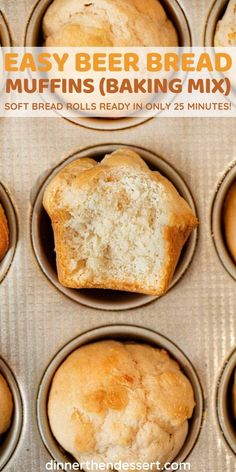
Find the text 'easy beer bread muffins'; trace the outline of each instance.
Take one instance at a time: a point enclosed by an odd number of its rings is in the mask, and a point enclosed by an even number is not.
[[[105,157],[99,164],[92,159],[78,159],[64,168],[51,180],[44,193],[43,204],[52,221],[55,243],[58,275],[61,285],[72,288],[98,288],[120,290],[155,295],[161,295],[168,289],[183,246],[193,229],[197,226],[198,222],[187,202],[180,196],[174,186],[158,172],[151,171],[138,154],[129,149],[120,149]]]
[[[6,253],[8,249],[9,245],[9,232],[7,220],[5,213],[1,204],[0,205],[0,261],[2,260]]]
[[[166,351],[143,344],[134,343],[130,344],[109,340],[83,346],[72,353],[57,370],[50,389],[48,405],[48,412],[51,429],[59,444],[79,462],[94,461],[100,463],[114,463],[118,461],[131,463],[144,462],[149,463],[158,461],[162,463],[173,460],[184,444],[188,431],[188,420],[192,415],[195,403],[192,387],[186,376],[181,372],[178,364],[170,358]]]
[[[13,410],[13,404],[12,395],[9,388],[7,383],[3,376],[0,373],[0,435],[4,434],[8,429],[10,426]]]
[[[43,20],[43,29],[46,46],[94,46],[105,46],[109,47],[114,46],[126,47],[145,46],[173,47],[178,46],[178,38],[176,30],[172,23],[167,17],[166,13],[162,6],[158,0],[114,0],[93,0],[89,2],[82,0],[54,0],[47,10]]]

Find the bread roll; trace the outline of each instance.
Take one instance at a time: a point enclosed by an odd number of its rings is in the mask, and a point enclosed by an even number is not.
[[[228,248],[233,259],[236,264],[236,182],[234,182],[228,192],[225,200],[224,207],[223,217],[225,237]]]
[[[234,377],[233,392],[233,410],[235,421],[236,419],[236,370],[235,368]]]
[[[11,420],[13,411],[13,404],[12,395],[9,388],[7,383],[1,374],[0,375],[0,435],[6,432],[8,429],[10,425]]]
[[[178,39],[176,31],[171,21],[169,21],[163,8],[158,0],[94,0],[90,1],[78,0],[54,0],[47,10],[43,20],[43,29],[46,46],[94,46],[108,46],[106,47],[114,46],[118,47],[153,46],[165,47],[170,46],[178,46]]]
[[[222,19],[218,22],[215,35],[214,42],[215,47],[221,47],[236,46],[236,0],[230,0],[227,7],[226,11]]]
[[[59,444],[79,462],[93,461],[98,463],[113,464],[118,461],[133,463],[149,463],[159,461],[163,464],[174,459],[185,442],[188,430],[188,420],[192,415],[195,403],[191,384],[175,361],[170,358],[167,352],[147,345],[126,343],[107,340],[84,346],[76,350],[64,361],[55,374],[49,394],[48,413],[51,429]]]
[[[157,172],[151,171],[139,155],[129,149],[121,149],[105,157],[100,164],[91,159],[79,159],[61,170],[50,182],[44,193],[43,204],[51,219],[54,233],[59,282],[63,285],[72,288],[98,288],[128,291],[154,295],[162,295],[168,289],[183,246],[192,231],[198,224],[197,220],[189,206],[169,181]]]
[[[2,260],[6,253],[8,249],[9,245],[9,233],[7,220],[3,209],[0,203],[0,261]]]

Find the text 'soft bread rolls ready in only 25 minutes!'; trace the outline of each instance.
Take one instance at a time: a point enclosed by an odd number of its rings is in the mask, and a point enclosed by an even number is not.
[[[179,194],[171,182],[157,172],[151,170],[139,155],[130,149],[120,149],[108,155],[99,163],[92,159],[81,158],[68,165],[55,176],[48,185],[44,193],[43,204],[51,219],[54,234],[58,275],[61,285],[72,288],[97,288],[127,291],[159,296],[166,292],[171,282],[182,248],[193,230],[199,224],[189,205]]]
[[[158,47],[178,46],[178,37],[174,26],[167,16],[160,2],[156,0],[94,0],[86,2],[83,0],[54,0],[47,10],[43,20],[43,31],[46,46],[67,46],[82,47],[90,46],[94,47],[98,46],[109,47],[134,47],[143,46]]]

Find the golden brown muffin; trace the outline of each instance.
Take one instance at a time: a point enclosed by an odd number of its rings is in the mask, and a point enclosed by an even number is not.
[[[6,253],[8,249],[9,245],[9,233],[7,220],[2,206],[0,205],[0,261],[2,260]]]
[[[8,429],[10,425],[13,411],[13,401],[11,392],[6,381],[0,373],[0,435],[6,432]]]
[[[236,370],[235,368],[234,376],[233,391],[233,407],[234,417],[236,420]]]
[[[224,205],[223,216],[224,230],[226,242],[230,253],[235,263],[236,263],[236,182],[234,182],[230,188],[227,194]]]
[[[236,0],[230,0],[227,7],[226,11],[223,17],[217,24],[217,26],[214,41],[214,45],[217,47],[223,47],[236,46]]]
[[[92,461],[96,462],[113,463],[119,461],[131,463],[144,462],[149,463],[159,461],[163,463],[174,459],[185,442],[188,430],[188,420],[192,415],[195,403],[192,386],[175,361],[170,358],[167,352],[150,346],[136,343],[124,343],[108,340],[84,346],[74,351],[58,369],[54,377],[49,395],[48,412],[52,432],[60,445],[80,462]]]
[[[157,46],[161,47],[174,46],[178,46],[178,39],[176,31],[172,23],[167,17],[165,12],[162,6],[158,0],[94,0],[87,2],[83,0],[54,0],[47,10],[43,20],[43,28],[46,46],[108,46],[106,47],[115,46],[119,47]]]
[[[170,284],[183,246],[198,222],[187,202],[181,197],[171,182],[158,173],[151,171],[138,154],[129,149],[120,149],[105,157],[99,164],[91,159],[80,159],[65,167],[51,180],[44,193],[43,204],[51,219],[54,233],[59,282],[63,285],[72,288],[96,288],[120,290],[159,296],[165,293]]]

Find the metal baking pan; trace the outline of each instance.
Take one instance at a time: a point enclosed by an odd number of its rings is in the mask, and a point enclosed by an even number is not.
[[[234,172],[236,155],[235,119],[165,118],[159,117],[125,130],[131,123],[120,121],[115,133],[114,124],[103,122],[103,133],[101,123],[89,122],[76,126],[63,119],[0,119],[0,181],[5,187],[0,187],[0,199],[8,216],[11,235],[15,234],[14,242],[3,263],[11,266],[8,275],[1,264],[0,303],[0,354],[14,373],[24,407],[23,426],[19,437],[14,435],[15,446],[7,436],[2,444],[1,457],[5,457],[3,472],[14,472],[18,470],[45,472],[45,464],[52,458],[44,445],[48,440],[47,447],[56,458],[59,453],[57,446],[47,434],[47,420],[44,415],[45,409],[44,396],[57,363],[81,342],[89,342],[91,335],[86,333],[97,327],[106,325],[102,330],[102,338],[111,324],[117,328],[111,335],[119,337],[118,323],[139,327],[128,334],[144,339],[154,336],[153,342],[166,348],[177,360],[180,352],[175,346],[179,346],[182,352],[180,362],[185,371],[186,358],[190,358],[202,386],[200,397],[204,396],[204,413],[201,417],[201,430],[187,459],[191,466],[191,472],[221,471],[232,472],[235,468],[235,444],[234,435],[235,423],[231,421],[230,396],[233,370],[236,363],[234,355],[236,344],[236,277],[230,277],[226,259],[228,255],[222,232],[220,205],[223,201],[223,195]],[[111,148],[120,142],[143,149],[151,149],[147,156],[163,156],[169,169],[175,169],[190,189],[197,207],[200,223],[196,252],[183,278],[164,296],[148,304],[138,304],[131,310],[131,300],[121,300],[122,308],[118,313],[112,299],[109,310],[103,299],[94,310],[91,300],[77,303],[56,289],[39,268],[32,247],[33,220],[41,210],[39,195],[45,180],[64,163],[64,159],[72,159],[88,151],[102,155],[105,141]],[[205,44],[204,33],[207,24],[208,44],[212,44],[215,25],[224,12],[226,2],[207,0],[179,0],[178,4],[187,20],[193,44],[199,46]],[[1,9],[10,28],[16,45],[24,45],[25,31],[33,26],[27,22],[32,11],[39,3],[32,0],[1,0]],[[212,233],[213,212],[218,229]],[[55,281],[55,267],[47,262]],[[221,241],[225,254],[215,247]],[[214,20],[210,19],[209,13],[214,7]],[[43,251],[39,237],[38,250]],[[34,204],[38,193],[38,209]],[[212,204],[219,198],[219,207]],[[7,259],[14,256],[12,265]],[[42,251],[43,263],[46,264],[45,256]],[[14,220],[15,231],[10,228]],[[36,242],[38,232],[34,229]],[[97,130],[87,129],[87,125]]]

